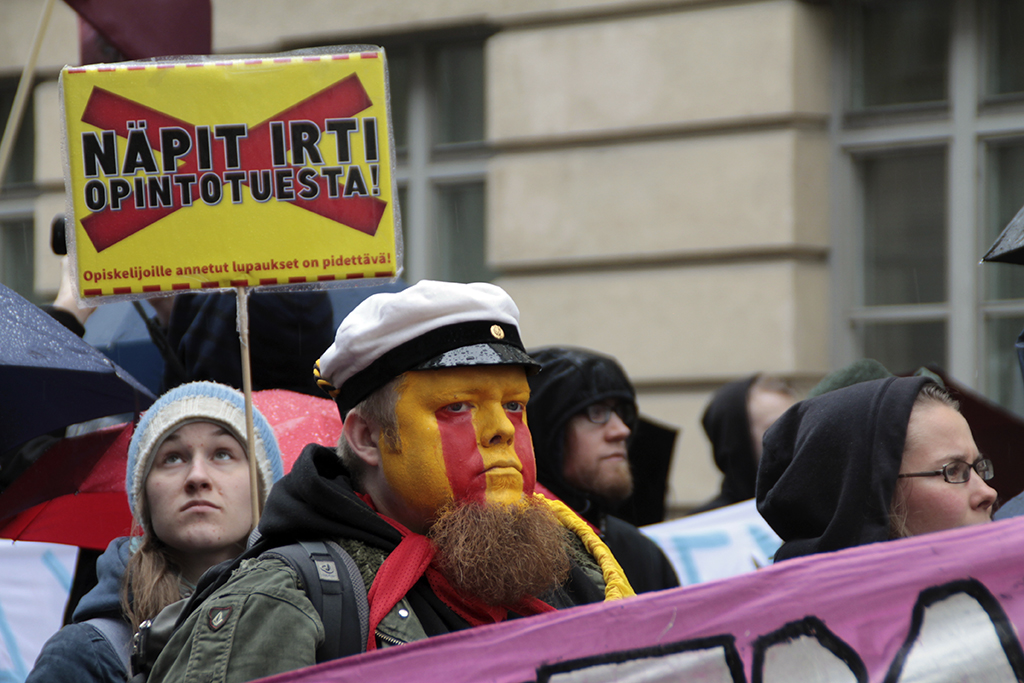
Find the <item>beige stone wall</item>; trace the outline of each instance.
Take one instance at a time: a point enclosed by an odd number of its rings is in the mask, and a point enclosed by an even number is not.
[[[23,67],[27,60],[45,3],[41,0],[4,0],[0,5],[0,75],[14,77],[20,76]],[[36,72],[43,77],[54,77],[65,64],[76,63],[78,58],[78,26],[75,12],[65,3],[59,0],[54,5],[39,53]]]

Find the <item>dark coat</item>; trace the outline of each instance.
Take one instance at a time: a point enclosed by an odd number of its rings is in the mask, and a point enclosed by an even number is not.
[[[613,359],[580,349],[554,347],[531,351],[531,357],[542,365],[541,371],[529,378],[531,394],[527,409],[527,417],[535,452],[538,481],[596,527],[622,567],[634,590],[638,593],[679,586],[679,581],[670,563],[658,546],[632,525],[609,514],[607,502],[568,483],[563,475],[565,428],[569,419],[583,411],[588,406],[607,399],[617,399],[635,405],[635,391],[621,367]]]
[[[313,377],[313,367],[322,352],[331,345],[334,336],[333,309],[325,291],[276,293],[272,292],[254,293],[248,298],[252,390],[285,389],[322,397]],[[237,328],[237,301],[234,293],[180,294],[175,301],[167,332],[168,342],[184,367],[185,375],[180,377],[168,362],[164,376],[164,390],[192,381],[214,381],[242,389],[241,353]]]
[[[890,538],[889,512],[901,464],[908,423],[918,393],[930,379],[926,377],[890,377],[857,384],[802,401],[787,411],[766,433],[756,488],[757,510],[785,542],[775,555],[775,561],[882,541]]]

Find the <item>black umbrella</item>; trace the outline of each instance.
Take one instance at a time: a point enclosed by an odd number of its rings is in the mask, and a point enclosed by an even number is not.
[[[0,285],[0,454],[6,453],[33,438],[70,425],[100,417],[142,411],[155,400],[153,394],[122,369],[40,309],[7,287]]]
[[[1002,232],[982,259],[986,262],[1004,262],[1024,265],[1024,207],[1014,217]]]

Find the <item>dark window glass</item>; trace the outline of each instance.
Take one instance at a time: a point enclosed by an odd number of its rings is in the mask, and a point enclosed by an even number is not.
[[[990,0],[988,10],[989,26],[988,35],[989,43],[988,94],[997,95],[1016,93],[1024,93],[1024,27],[1024,3],[1019,0]]]
[[[1015,345],[1016,340],[1024,327],[1024,316],[989,319],[985,325],[985,359],[986,393],[988,397],[1008,409],[1024,415],[1024,390]]]
[[[888,105],[943,101],[947,99],[950,31],[950,2],[946,0],[862,0],[857,7],[858,16],[855,24],[859,29],[854,42],[858,67],[854,87],[854,108],[865,108]]]
[[[862,356],[868,358],[874,358],[891,371],[898,374],[910,372],[932,363],[946,368],[947,344],[946,326],[944,322],[922,322],[918,323],[898,322],[866,322],[861,325]]]
[[[488,268],[486,258],[485,211],[485,196],[483,183],[478,182],[469,184],[441,186],[437,192],[438,271],[442,279],[461,282],[488,281],[496,275]]]
[[[32,183],[34,176],[34,116],[31,95],[23,115],[10,162],[4,181],[4,187],[8,187]],[[0,120],[3,124],[0,129],[3,130],[11,113],[17,86],[17,79],[2,79],[0,83]]]
[[[897,305],[941,302],[946,300],[947,239],[946,234],[946,157],[944,148],[909,151],[861,159],[861,166],[864,188],[864,239],[863,304],[868,305]]]
[[[0,282],[30,300],[38,303],[34,290],[34,239],[33,220],[29,218],[0,221]]]
[[[987,203],[986,222],[981,254],[985,253],[1007,225],[1024,206],[1024,140],[994,144],[988,146],[986,198]],[[986,263],[982,268],[985,285],[985,299],[1024,299],[1024,269],[1020,265],[1001,263]]]
[[[480,42],[451,44],[438,46],[433,53],[433,90],[435,105],[435,144],[459,143],[480,141],[484,140],[484,79],[483,46]]]
[[[410,82],[409,77],[411,54],[406,50],[386,50],[388,69],[392,128],[396,147],[396,151],[404,151],[408,148],[409,121],[409,96]]]

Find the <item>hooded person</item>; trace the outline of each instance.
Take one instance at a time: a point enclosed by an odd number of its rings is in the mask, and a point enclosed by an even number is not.
[[[335,400],[345,423],[337,450],[311,443],[272,493],[260,523],[261,538],[251,553],[303,540],[336,541],[353,560],[368,591],[367,651],[579,604],[633,595],[632,590],[607,546],[570,509],[534,494],[536,471],[524,410],[530,394],[526,377],[537,365],[526,353],[519,336],[518,310],[508,294],[494,285],[422,281],[400,292],[376,294],[359,304],[339,326],[334,342],[316,364],[320,383]],[[185,620],[156,660],[149,682],[215,680],[236,683],[313,665],[324,638],[324,625],[290,566],[269,554],[248,559]],[[341,656],[359,653],[341,648]]]
[[[152,618],[165,606],[189,595],[204,570],[241,552],[253,527],[248,456],[256,457],[259,495],[264,502],[274,482],[283,475],[282,459],[274,433],[261,413],[254,408],[255,445],[248,449],[244,399],[239,391],[209,381],[182,385],[162,395],[142,416],[130,440],[125,478],[126,491],[135,526],[142,534],[114,539],[96,563],[98,584],[79,601],[71,622],[47,641],[27,679],[31,683],[77,681],[122,683],[129,678],[128,655],[131,639],[141,621]]]
[[[706,408],[702,418],[702,425],[712,447],[714,462],[723,475],[720,492],[716,497],[692,510],[687,514],[695,514],[742,502],[754,497],[758,463],[761,453],[761,441],[764,431],[795,401],[791,389],[781,381],[765,375],[756,374],[726,384],[716,392]]]
[[[948,394],[927,376],[902,378],[890,377],[862,382],[808,399],[793,406],[766,432],[756,487],[757,510],[784,542],[774,557],[776,561],[945,529],[990,521],[996,492],[984,482],[993,476],[991,461],[981,457],[965,420]]]
[[[633,483],[628,456],[628,441],[637,423],[635,390],[620,365],[612,358],[579,348],[550,347],[531,351],[531,356],[540,366],[540,372],[529,377],[531,393],[528,416],[537,464],[537,480],[544,486],[593,525],[625,571],[630,583],[638,593],[679,586],[678,577],[660,548],[631,524],[609,514],[632,493]]]

